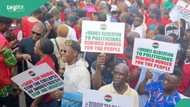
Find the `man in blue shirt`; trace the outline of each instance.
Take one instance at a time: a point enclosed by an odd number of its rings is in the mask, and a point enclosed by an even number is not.
[[[152,83],[146,84],[150,78],[151,80],[152,78],[152,73],[147,71],[145,79],[143,80],[139,86],[138,92],[140,93],[138,94],[145,94],[149,96],[149,98],[145,106],[146,107],[175,107],[175,106],[180,99],[181,99],[179,93],[177,92],[177,88],[179,85],[181,77],[180,75],[172,74],[166,74],[164,80],[162,81],[150,82]]]

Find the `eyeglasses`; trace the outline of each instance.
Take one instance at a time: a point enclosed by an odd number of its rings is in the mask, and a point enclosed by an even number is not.
[[[38,33],[34,31],[32,31],[32,34],[34,34],[38,36],[41,36],[41,33]]]

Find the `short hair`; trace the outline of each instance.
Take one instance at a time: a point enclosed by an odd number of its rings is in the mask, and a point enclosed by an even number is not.
[[[0,23],[5,24],[11,24],[12,23],[12,19],[7,17],[1,16],[0,17]]]
[[[144,16],[139,12],[137,13],[135,13],[134,16],[137,17],[142,18],[140,19],[144,20]]]
[[[119,66],[120,69],[124,69],[124,70],[128,75],[129,69],[129,68],[127,64],[125,63],[119,63],[115,65],[115,68]]]
[[[169,33],[171,34],[168,34],[168,36],[173,37],[176,41],[178,38],[177,34],[173,33]]]
[[[69,29],[65,24],[61,24],[57,26],[57,36],[60,36],[59,33],[62,33],[60,34],[64,36],[67,37],[69,30]]]
[[[54,50],[54,46],[52,42],[51,41],[51,40],[44,38],[42,38],[38,41],[40,41],[40,49],[44,54],[48,54],[49,55],[53,54]]]
[[[45,54],[49,55],[51,57],[55,64],[55,69],[54,69],[58,74],[59,70],[59,66],[57,57],[53,54],[54,50],[54,45],[51,40],[50,40],[46,38],[42,38],[39,40],[40,46],[41,47],[39,47],[41,51]]]
[[[16,40],[16,37],[12,34],[14,33],[9,32],[6,32],[5,31],[4,36],[8,42],[15,40]]]
[[[39,21],[36,23],[35,24],[33,27],[35,26],[39,26],[43,31],[43,34],[45,34],[46,30],[46,28],[44,24],[40,21]]]
[[[81,50],[80,49],[80,45],[77,41],[71,40],[66,40],[65,43],[66,46],[71,46],[73,50],[77,51],[79,54]]]

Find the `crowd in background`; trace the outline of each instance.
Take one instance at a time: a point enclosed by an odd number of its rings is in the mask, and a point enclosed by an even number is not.
[[[11,80],[10,78],[28,69],[28,62],[37,65],[44,63],[46,63],[58,73],[64,79],[64,87],[53,92],[42,96],[36,99],[32,99],[25,93],[25,98],[27,107],[60,107],[60,98],[65,95],[64,106],[73,105],[70,107],[80,107],[81,105],[80,98],[78,102],[66,101],[74,95],[77,95],[78,90],[83,89],[92,89],[115,94],[134,96],[134,107],[174,107],[181,99],[190,97],[190,31],[189,22],[183,19],[177,20],[180,24],[180,35],[176,35],[175,33],[165,34],[165,28],[167,24],[174,23],[170,17],[169,13],[174,7],[178,0],[49,0],[49,2],[33,12],[30,16],[25,16],[19,19],[11,19],[6,17],[0,16],[0,107],[19,107],[19,95],[21,91]],[[81,52],[80,47],[81,40],[82,22],[84,20],[112,22],[121,22],[125,23],[124,54],[111,54],[99,53]],[[179,48],[173,73],[171,74],[156,70],[132,65],[132,59],[133,47],[135,38],[145,38],[178,44]],[[3,53],[5,48],[11,49],[17,60],[17,64],[13,66],[7,66],[4,61]],[[183,0],[189,3],[189,0]]]

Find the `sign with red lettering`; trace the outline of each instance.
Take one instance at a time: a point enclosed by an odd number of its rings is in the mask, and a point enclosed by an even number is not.
[[[165,35],[167,36],[171,34],[177,35],[176,36],[176,40],[179,40],[180,38],[180,22],[178,21],[176,22],[170,23],[165,26]]]
[[[190,22],[190,4],[187,2],[183,0],[178,0],[178,1],[174,8],[171,10],[170,15],[170,16],[173,21],[177,21],[178,20],[183,19],[189,22]]]
[[[82,29],[81,46],[81,50],[84,52],[92,52],[109,53],[123,53],[124,44],[124,40],[125,24],[123,23],[102,22],[98,21],[83,21],[82,24]]]
[[[25,71],[24,72],[17,75],[11,78],[14,83],[15,83],[33,99],[43,95],[50,92],[57,90],[55,89],[63,88],[63,81],[60,76],[56,73],[55,72],[52,68],[48,66],[49,65],[45,63],[37,66],[32,67],[32,68]]]
[[[106,93],[94,90],[86,89],[82,90],[81,91],[83,95],[83,102],[82,107],[135,107],[134,103],[135,104],[139,102],[135,102],[135,97],[133,96],[116,95],[115,95],[108,93]],[[95,97],[88,97],[90,96],[97,96]]]
[[[163,42],[147,39],[142,39],[137,38],[135,41],[133,51],[132,63],[133,65],[142,66],[153,69],[155,69],[166,72],[172,73],[174,68],[177,52],[179,49],[179,45],[177,44],[175,44]]]

